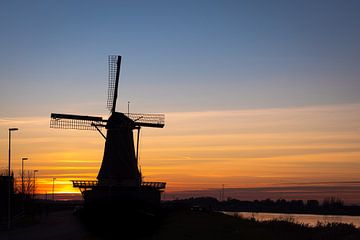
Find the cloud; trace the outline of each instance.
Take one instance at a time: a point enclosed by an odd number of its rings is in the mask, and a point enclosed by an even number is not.
[[[289,183],[307,180],[314,181],[338,181],[359,180],[360,165],[356,163],[360,157],[360,104],[345,104],[335,105],[289,108],[255,109],[197,112],[174,112],[166,114],[166,125],[164,129],[143,128],[141,132],[140,151],[140,162],[145,178],[154,181],[168,181],[169,190],[207,188],[224,183],[234,187],[245,186],[261,186],[267,183]],[[7,159],[7,127],[20,127],[13,139],[13,167],[17,170],[20,166],[19,158],[26,155],[31,159],[25,164],[28,169],[40,169],[39,178],[54,175],[68,179],[75,177],[95,178],[102,159],[104,140],[97,132],[72,130],[50,129],[48,116],[44,117],[36,117],[0,119],[0,126],[3,130],[0,134],[0,159]],[[72,185],[69,181],[67,188]]]

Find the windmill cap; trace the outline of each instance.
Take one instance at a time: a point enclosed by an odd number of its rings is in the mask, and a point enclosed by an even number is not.
[[[119,112],[114,112],[110,117],[107,122],[106,128],[126,127],[133,128],[135,127],[135,124],[133,120],[128,117],[124,114]]]

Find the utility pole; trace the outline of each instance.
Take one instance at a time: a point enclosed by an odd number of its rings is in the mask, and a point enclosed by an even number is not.
[[[220,191],[220,201],[224,201],[224,184],[222,184],[222,187]]]
[[[56,179],[57,178],[53,178],[53,182],[52,191],[53,202],[55,200],[54,189],[55,184],[54,183]]]
[[[130,105],[130,101],[128,101],[128,118],[129,116],[129,111]]]
[[[224,193],[225,193],[224,183],[223,185],[222,183],[222,201],[224,201],[225,197]]]

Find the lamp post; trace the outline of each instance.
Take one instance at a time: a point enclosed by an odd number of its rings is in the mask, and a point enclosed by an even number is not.
[[[128,112],[128,117],[129,115],[129,111],[130,105],[130,101],[128,101],[128,110],[127,108]]]
[[[23,157],[22,159],[21,157],[22,163],[22,168],[21,172],[22,178],[22,193],[24,197],[25,194],[24,179],[24,161],[28,160],[28,159],[27,157]]]
[[[14,131],[20,130],[17,128],[10,128],[8,129],[9,133],[9,137],[8,150],[8,229],[12,228],[11,227],[11,183],[12,185],[11,176],[11,133]]]
[[[33,192],[33,199],[35,199],[35,195],[36,185],[36,174],[38,171],[39,170],[34,170],[34,177]]]
[[[53,178],[53,181],[52,192],[53,197],[52,195],[53,198],[53,202],[55,200],[54,191],[54,183],[56,179],[57,178]]]

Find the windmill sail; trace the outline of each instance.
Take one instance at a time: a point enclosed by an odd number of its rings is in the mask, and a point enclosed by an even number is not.
[[[102,117],[87,116],[81,115],[61,114],[53,113],[51,114],[50,127],[53,128],[68,129],[89,130],[96,130],[96,127],[105,127],[106,120],[103,120]]]
[[[110,55],[108,59],[109,67],[108,92],[107,107],[110,112],[115,112],[118,92],[118,88],[120,72],[121,58],[121,56],[114,55]]]
[[[129,118],[134,121],[136,126],[146,127],[150,127],[163,128],[165,124],[165,115],[163,114],[148,114],[134,113],[133,113],[126,114],[128,118]]]

